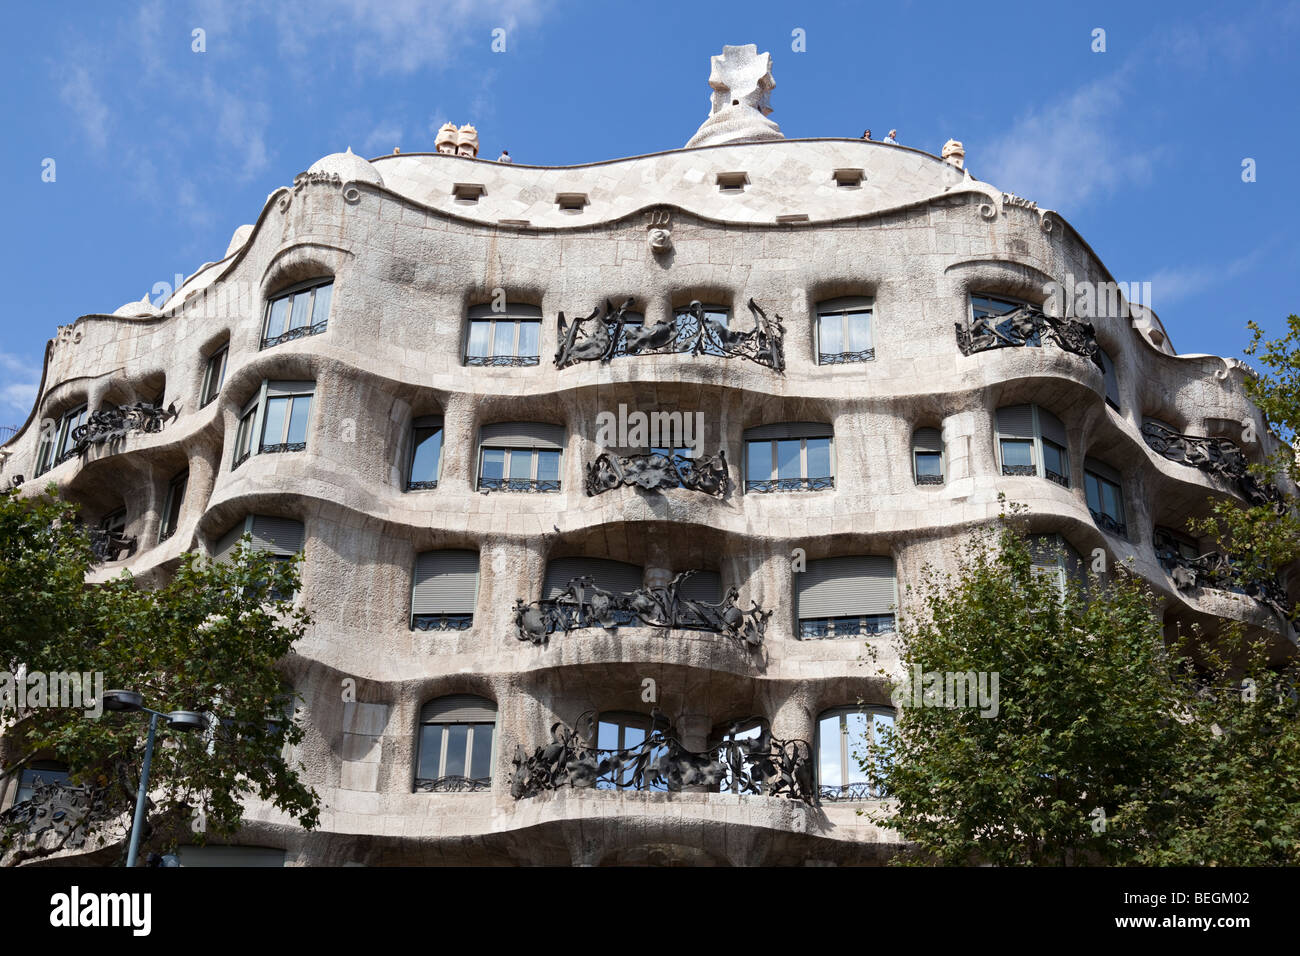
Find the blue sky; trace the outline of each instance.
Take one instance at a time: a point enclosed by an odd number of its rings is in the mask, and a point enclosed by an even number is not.
[[[433,150],[434,131],[446,120],[477,125],[485,158],[508,148],[516,161],[561,166],[683,146],[708,113],[708,59],[726,44],[755,43],[774,57],[773,118],[788,137],[846,136],[898,127],[900,142],[936,152],[948,137],[964,141],[972,174],[1064,214],[1121,282],[1150,281],[1154,304],[1179,351],[1240,355],[1248,318],[1279,333],[1289,312],[1300,312],[1300,202],[1293,177],[1299,164],[1300,2],[1047,4],[1043,3],[748,4],[564,2],[560,0],[319,0],[148,2],[16,4],[6,14],[3,172],[9,197],[2,259],[10,305],[0,321],[0,425],[22,422],[35,395],[46,339],[81,314],[107,312],[222,255],[236,226],[254,221],[267,195],[324,154],[348,147],[365,155]],[[1256,160],[1256,182],[1241,181],[1245,158]],[[1106,52],[1091,50],[1096,28],[1105,29]],[[505,30],[505,52],[491,51],[496,28]],[[54,159],[55,181],[41,181],[45,159]],[[792,51],[795,29],[804,31],[806,51]],[[206,52],[193,51],[195,29],[203,29]]]

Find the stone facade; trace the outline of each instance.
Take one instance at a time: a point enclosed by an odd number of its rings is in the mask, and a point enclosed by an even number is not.
[[[0,450],[0,479],[33,490],[52,480],[94,520],[121,507],[135,550],[96,573],[162,576],[185,549],[210,551],[247,514],[297,519],[305,529],[302,601],[316,621],[284,669],[300,695],[307,736],[299,755],[325,804],[320,831],[305,834],[265,806],[251,806],[245,844],[285,848],[290,864],[881,863],[898,845],[857,811],[878,801],[810,803],[775,795],[561,788],[519,800],[511,795],[512,757],[547,743],[551,726],[592,710],[650,713],[643,682],[687,749],[703,750],[729,720],[759,715],[776,737],[818,745],[818,717],[835,706],[890,705],[891,635],[869,637],[880,658],[869,664],[862,640],[799,640],[792,555],[892,557],[902,602],[924,563],[951,569],[958,540],[999,513],[998,492],[1029,506],[1034,531],[1060,534],[1082,554],[1129,562],[1165,598],[1169,628],[1230,618],[1289,634],[1266,607],[1214,589],[1178,590],[1153,550],[1153,527],[1181,527],[1224,483],[1152,452],[1141,435],[1147,416],[1202,436],[1245,422],[1270,441],[1233,360],[1175,353],[1151,311],[1089,319],[1114,366],[1118,408],[1108,406],[1102,369],[1053,343],[962,354],[953,329],[968,324],[973,293],[1042,302],[1047,281],[1110,282],[1095,254],[1061,217],[994,189],[948,158],[863,140],[776,140],[708,146],[562,169],[499,164],[450,150],[359,159],[349,152],[325,158],[269,198],[255,224],[239,229],[225,258],[202,267],[166,302],[81,317],[50,342],[38,402],[25,426]],[[758,649],[706,631],[633,626],[578,628],[538,646],[517,639],[514,603],[539,600],[548,561],[569,555],[633,562],[650,576],[702,568],[772,613]],[[784,323],[784,371],[741,357],[683,353],[634,355],[554,367],[561,311],[569,321],[631,297],[647,328],[696,300],[729,308],[732,330],[750,328],[749,300]],[[588,497],[584,470],[596,457],[597,414],[627,408],[705,413],[705,452],[725,451],[737,484],[726,496],[622,486]],[[422,706],[449,694],[473,694],[497,705],[491,787],[481,792],[416,792]],[[765,494],[745,491],[746,429],[783,422],[821,422],[834,431],[833,488]],[[559,492],[478,491],[480,428],[519,420],[564,426]],[[160,429],[89,447],[37,476],[41,425],[71,409],[158,400],[177,411]],[[480,555],[472,625],[462,630],[413,630],[410,599],[418,554],[464,548]],[[1069,485],[1002,473],[996,436],[998,408],[1031,403],[1054,412],[1068,433]],[[233,462],[240,414],[266,381],[315,382],[304,449]],[[539,362],[522,368],[467,365],[468,314],[499,297],[541,309]],[[819,365],[816,304],[845,295],[871,298],[874,359]],[[333,296],[324,330],[263,348],[266,302],[289,286],[332,276]],[[1085,458],[1104,459],[1121,472],[1128,534],[1103,531],[1088,510],[1083,476]],[[441,415],[444,441],[436,488],[406,491],[414,420]],[[917,483],[910,448],[917,428],[941,430],[943,483]],[[190,474],[176,527],[160,541],[170,479],[187,466]],[[200,403],[208,357],[228,343],[228,365],[216,400]],[[739,189],[718,178],[743,172]]]

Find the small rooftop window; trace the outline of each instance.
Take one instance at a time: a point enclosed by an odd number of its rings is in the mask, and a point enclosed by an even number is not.
[[[721,192],[743,192],[749,183],[748,173],[742,171],[717,173],[716,182]]]
[[[455,183],[452,192],[453,197],[457,202],[472,203],[476,203],[486,190],[483,184],[475,183]]]
[[[560,211],[574,213],[581,213],[589,201],[586,193],[558,193],[555,201]]]
[[[859,188],[864,178],[864,170],[860,168],[845,168],[833,170],[833,178],[837,186],[841,188]]]

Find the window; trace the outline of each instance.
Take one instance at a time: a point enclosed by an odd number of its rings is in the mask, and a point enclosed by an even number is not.
[[[860,168],[842,168],[833,170],[833,179],[838,188],[860,188],[862,182],[864,178],[864,170]]]
[[[38,453],[36,468],[36,474],[40,475],[76,454],[77,446],[73,434],[74,430],[86,422],[88,415],[87,406],[83,404],[68,411],[59,420],[51,431],[42,431]]]
[[[716,174],[716,183],[721,192],[736,193],[743,192],[749,183],[749,178],[746,172],[741,171],[725,172]]]
[[[159,542],[165,541],[173,535],[178,526],[188,480],[188,469],[185,469],[170,480],[164,505],[162,522],[160,527]]]
[[[485,185],[476,183],[454,183],[452,194],[455,201],[466,204],[477,203],[480,197],[486,194]]]
[[[912,436],[912,451],[914,482],[918,485],[942,485],[944,481],[944,448],[940,429],[931,427],[917,429]]]
[[[207,360],[201,393],[200,407],[204,407],[211,403],[218,395],[223,384],[226,371],[229,350],[228,346],[223,346]]]
[[[829,426],[816,423],[790,423],[764,426],[746,431],[746,475],[745,488],[747,492],[810,491],[834,489],[834,478],[831,431]]]
[[[822,800],[849,801],[881,798],[884,794],[874,789],[861,765],[863,758],[887,759],[886,729],[894,728],[895,714],[891,708],[871,707],[862,710],[840,708],[823,713],[819,719],[817,734],[818,766],[818,782]]]
[[[477,596],[479,557],[477,552],[465,550],[444,550],[421,553],[417,556],[413,580],[410,627],[414,630],[465,630],[472,625]]]
[[[469,328],[465,364],[469,366],[498,366],[521,367],[538,365],[542,313],[539,307],[507,302],[503,309],[495,310],[491,304],[471,307],[469,311]]]
[[[583,193],[558,193],[555,200],[557,206],[560,211],[568,213],[581,213],[585,207],[589,202],[587,195]]]
[[[1031,570],[1033,574],[1051,579],[1057,586],[1062,600],[1064,599],[1067,579],[1071,579],[1082,585],[1086,583],[1082,559],[1077,551],[1058,534],[1029,535],[1028,542],[1031,555]]]
[[[997,410],[997,434],[1001,473],[1006,476],[1031,476],[1044,477],[1066,488],[1070,488],[1070,468],[1067,449],[1068,441],[1063,424],[1051,412],[1034,405],[1005,406]]]
[[[26,768],[21,771],[18,778],[18,785],[11,806],[31,799],[38,785],[43,784],[65,784],[69,779],[70,773],[65,765],[55,762],[47,761],[34,761]]]
[[[1038,306],[1024,300],[973,293],[970,297],[970,324],[974,325],[977,320],[988,319],[990,324],[996,326],[998,318],[1025,307],[1039,312]],[[1025,346],[1041,347],[1041,335],[1037,330],[1024,341]]]
[[[608,712],[599,714],[596,745],[598,750],[606,752],[624,751],[642,748],[653,733],[653,725],[650,716],[629,712]],[[596,781],[596,789],[630,789],[664,791],[668,790],[668,782],[661,777],[651,783],[650,778],[655,776],[658,762],[667,752],[666,744],[652,747],[648,761],[643,764],[644,772],[638,780],[636,769],[637,761],[633,760],[617,763]]]
[[[414,789],[418,791],[459,790],[490,790],[494,757],[494,742],[497,707],[493,701],[470,695],[454,695],[440,698],[425,705],[420,717],[418,764]]]
[[[1127,537],[1127,532],[1122,493],[1122,478],[1119,472],[1110,466],[1095,459],[1087,458],[1084,464],[1085,469],[1084,480],[1088,506],[1094,520],[1103,530]]]
[[[315,383],[308,381],[293,382],[264,382],[259,392],[242,410],[236,433],[232,470],[240,466],[253,452],[255,446],[259,453],[295,452],[305,450]]]
[[[1168,572],[1172,572],[1181,565],[1195,561],[1201,556],[1201,550],[1195,539],[1185,534],[1166,527],[1156,526],[1154,530],[1153,543],[1156,556],[1159,563]]]
[[[414,419],[412,427],[412,445],[406,487],[407,491],[432,489],[437,488],[443,439],[443,422],[440,416],[429,416]]]
[[[798,637],[804,639],[859,637],[894,632],[897,598],[894,562],[891,558],[880,556],[847,556],[808,561],[806,570],[794,574]]]
[[[326,328],[332,296],[333,278],[322,280],[318,279],[295,286],[267,302],[261,348],[265,349],[288,341],[323,332]]]
[[[238,523],[219,539],[213,550],[212,557],[215,562],[228,561],[244,533],[250,534],[252,539],[250,549],[267,552],[280,561],[289,561],[304,549],[305,532],[302,522],[292,519],[261,515],[249,515]],[[271,600],[291,600],[294,595],[284,595],[277,591],[271,591]]]
[[[1106,401],[1116,412],[1120,411],[1120,400],[1118,382],[1115,366],[1108,353],[1103,349],[1099,349],[1099,354],[1102,361],[1104,378],[1105,396]]]
[[[872,330],[873,300],[869,297],[856,296],[828,300],[817,304],[817,348],[819,365],[841,364],[871,361],[875,358]]]
[[[561,467],[564,429],[560,426],[537,423],[503,423],[483,426],[480,433],[480,443],[478,491],[557,492],[561,489]]]

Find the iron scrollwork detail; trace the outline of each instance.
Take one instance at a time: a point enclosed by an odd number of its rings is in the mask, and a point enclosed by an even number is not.
[[[1294,610],[1287,597],[1286,590],[1278,580],[1244,579],[1230,557],[1214,550],[1191,558],[1184,554],[1173,535],[1162,529],[1156,529],[1153,542],[1157,560],[1166,571],[1179,591],[1188,591],[1200,588],[1208,588],[1232,591],[1244,594],[1278,614],[1285,620],[1291,621]]]
[[[568,323],[561,311],[558,323],[559,346],[553,362],[560,369],[585,361],[609,362],[614,357],[659,354],[712,355],[727,358],[745,358],[782,373],[785,367],[783,343],[785,330],[780,314],[770,318],[751,298],[748,303],[755,324],[748,330],[734,330],[707,314],[702,302],[692,301],[687,309],[650,325],[628,321],[627,313],[634,300],[629,298],[616,310],[608,299],[605,303],[603,317],[599,306],[588,316]]]
[[[96,528],[89,531],[90,548],[94,562],[101,563],[120,560],[124,554],[129,557],[134,554],[137,548],[137,537],[128,535],[124,533],[100,528]]]
[[[491,778],[471,778],[463,776],[446,776],[434,779],[417,778],[414,783],[414,791],[421,792],[443,793],[448,792],[486,792],[491,790]]]
[[[160,432],[165,424],[176,418],[178,413],[174,401],[165,410],[158,405],[145,402],[137,402],[132,404],[103,408],[89,415],[84,423],[72,430],[71,437],[73,445],[66,457],[84,452],[90,445],[119,441],[132,431],[149,434]]]
[[[1212,476],[1236,486],[1240,494],[1252,506],[1270,505],[1280,514],[1285,514],[1286,506],[1280,491],[1273,484],[1259,481],[1249,470],[1249,459],[1236,443],[1229,439],[1192,436],[1180,433],[1157,422],[1149,421],[1143,423],[1141,433],[1149,447],[1164,458],[1189,467],[1194,467]]]
[[[38,778],[31,796],[0,814],[0,829],[11,837],[20,835],[31,843],[39,843],[52,834],[55,849],[79,849],[84,846],[93,826],[111,819],[116,814],[108,807],[105,789],[85,786],[72,786],[62,782],[48,781]]]
[[[637,487],[650,491],[681,487],[721,498],[725,497],[733,486],[724,450],[720,449],[717,456],[708,456],[698,459],[676,454],[669,456],[657,453],[620,456],[604,452],[586,466],[585,490],[588,496],[594,496],[623,485]]]
[[[740,721],[731,725],[719,741],[707,743],[705,752],[692,752],[684,746],[660,713],[643,742],[624,749],[600,749],[588,743],[597,722],[594,710],[581,715],[577,725],[588,727],[585,736],[560,721],[551,726],[551,742],[529,752],[517,744],[510,792],[516,801],[561,788],[678,792],[692,787],[706,792],[725,792],[784,797],[816,806],[820,794],[814,782],[812,749],[806,741],[776,739],[764,723],[757,736],[739,737]]]
[[[1059,318],[1046,315],[1038,309],[1022,306],[1002,314],[976,317],[966,324],[956,323],[956,335],[958,347],[964,355],[1008,347],[1038,347],[1046,337],[1064,350],[1087,358],[1104,371],[1100,350],[1092,323],[1071,318]]]
[[[526,603],[517,598],[514,610],[517,640],[544,646],[550,634],[597,626],[613,631],[620,626],[646,626],[659,628],[696,630],[719,633],[739,641],[749,648],[758,648],[762,643],[767,620],[773,612],[764,610],[754,601],[747,610],[738,604],[739,591],[731,587],[721,602],[716,604],[688,599],[679,594],[681,583],[696,572],[689,570],[678,573],[666,587],[641,587],[628,594],[618,594],[598,588],[591,576],[573,577],[559,597]]]

